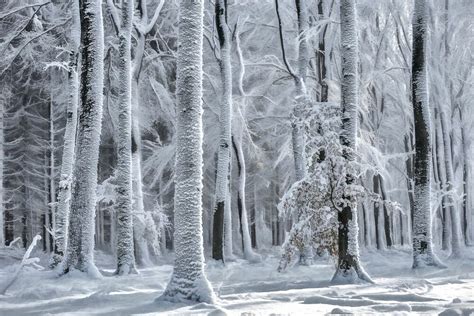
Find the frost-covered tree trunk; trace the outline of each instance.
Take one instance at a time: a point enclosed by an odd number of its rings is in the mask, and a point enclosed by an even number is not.
[[[170,301],[183,301],[187,300],[212,303],[215,299],[213,291],[204,273],[204,262],[202,224],[202,172],[203,156],[202,144],[203,140],[202,117],[202,59],[203,37],[203,13],[204,1],[181,0],[179,6],[179,19],[177,69],[177,112],[175,192],[174,229],[175,260],[173,273],[170,281],[161,298]]]
[[[413,269],[427,265],[436,266],[442,265],[441,264],[433,251],[431,224],[431,207],[430,200],[431,194],[430,181],[431,167],[430,117],[428,99],[427,65],[426,60],[426,39],[428,12],[427,0],[414,0],[413,27],[412,60],[412,97],[414,116],[415,147],[414,170],[414,177],[415,181],[414,190],[414,199],[415,201],[412,228],[413,227],[412,239],[413,245]]]
[[[356,150],[357,112],[358,102],[357,67],[358,49],[355,0],[341,0],[340,5],[341,37],[341,54],[342,60],[341,64],[342,72],[341,90],[342,112],[341,116],[342,122],[342,129],[340,135],[341,144],[347,148],[344,151],[344,158],[348,163],[355,160],[355,156],[351,151]],[[359,233],[356,204],[351,202],[343,207],[338,213],[338,219],[339,223],[338,232],[338,262],[335,274],[332,280],[333,283],[354,283],[362,280],[372,282],[360,263],[359,254],[358,235]],[[346,184],[351,185],[356,180],[349,173],[346,177]],[[347,199],[352,200],[353,197],[348,196]]]
[[[384,223],[385,245],[390,248],[393,244],[393,240],[391,224],[391,218],[389,215],[388,210],[386,205],[385,204],[383,205]],[[385,184],[384,186],[384,181],[381,175],[379,175],[378,178],[380,183],[380,187],[381,197],[383,201],[387,201],[388,199],[386,195]]]
[[[292,132],[294,160],[295,160],[295,172],[296,180],[299,181],[303,179],[306,175],[305,138],[304,131],[299,121],[302,115],[302,113],[307,102],[306,81],[308,62],[308,48],[306,32],[308,24],[307,9],[305,0],[295,0],[298,19],[298,72],[294,77],[296,90],[296,103],[293,111],[294,119]]]
[[[306,88],[306,84],[307,70],[309,62],[307,37],[308,23],[306,0],[295,0],[296,9],[298,21],[298,49],[297,72],[294,72],[287,59],[284,44],[283,31],[279,8],[279,0],[275,0],[275,5],[279,28],[280,43],[281,47],[283,60],[288,72],[294,81],[295,87],[295,97],[291,120],[292,132],[292,144],[295,172],[295,180],[299,181],[305,178],[307,174],[306,157],[305,149],[306,147],[306,141],[302,119],[304,112],[310,101]],[[300,264],[305,265],[311,265],[313,258],[313,253],[310,240],[305,240],[303,250],[300,254]],[[299,212],[295,212],[294,217],[295,223],[301,220]]]
[[[462,256],[462,249],[464,244],[463,240],[461,222],[460,209],[458,209],[457,204],[454,200],[453,196],[455,188],[455,174],[453,165],[451,139],[448,125],[448,121],[444,109],[440,106],[439,114],[440,118],[442,135],[444,146],[444,158],[446,174],[446,185],[445,189],[449,192],[446,198],[449,204],[449,208],[451,220],[451,257],[458,258]],[[450,52],[448,40],[449,36],[449,0],[445,0],[444,10],[445,8],[444,27],[445,25],[444,43],[445,47],[444,52],[444,60],[447,66],[449,63],[449,58]],[[448,74],[446,68],[444,75],[449,96],[448,100],[452,101],[452,86],[450,86]],[[452,103],[448,101],[448,107],[452,109]]]
[[[472,224],[472,198],[471,194],[472,182],[472,173],[471,160],[469,156],[469,143],[465,125],[466,123],[463,118],[463,110],[459,107],[459,116],[461,124],[461,142],[463,150],[463,187],[464,195],[463,206],[464,224],[463,231],[464,229],[465,244],[470,247],[472,244],[473,225]]]
[[[329,89],[327,81],[327,71],[326,62],[329,58],[326,57],[326,36],[328,28],[327,23],[323,28],[319,35],[319,40],[317,53],[318,65],[318,79],[321,86],[320,97],[320,102],[327,102],[328,100]],[[324,0],[318,0],[318,11],[319,19],[324,19]]]
[[[58,190],[57,206],[55,214],[55,225],[54,229],[55,241],[53,261],[52,264],[55,265],[61,261],[67,245],[68,225],[70,205],[72,178],[76,140],[77,115],[78,109],[79,85],[79,74],[78,70],[79,64],[80,27],[79,1],[71,1],[71,9],[72,21],[70,38],[71,42],[70,46],[68,70],[68,101],[66,113],[66,123],[64,137],[63,149],[61,162],[60,179]]]
[[[440,111],[440,120],[444,146],[444,158],[446,174],[446,185],[445,189],[448,191],[447,200],[449,206],[449,210],[451,218],[451,257],[458,258],[462,256],[462,240],[461,221],[460,214],[452,195],[454,188],[454,176],[453,165],[451,157],[451,141],[448,129],[446,116],[442,108]]]
[[[227,189],[227,195],[225,207],[224,220],[224,258],[227,260],[234,260],[233,249],[233,240],[232,236],[233,232],[232,221],[232,211],[231,198],[230,185]]]
[[[138,117],[138,105],[137,98],[139,98],[138,91],[138,81],[134,81],[132,86],[137,88],[133,89],[132,114],[132,134],[131,136],[132,142],[131,146],[132,150],[132,170],[133,214],[133,228],[136,257],[138,263],[145,266],[151,264],[148,246],[145,236],[146,223],[145,222],[145,211],[143,197],[142,170],[141,169],[141,136]]]
[[[232,143],[236,156],[238,172],[239,181],[238,182],[238,195],[237,197],[240,210],[239,210],[243,249],[244,259],[248,260],[252,262],[258,262],[261,258],[253,251],[252,246],[248,218],[248,214],[246,206],[246,193],[245,189],[246,185],[246,167],[245,158],[242,146],[242,132],[241,134],[242,128],[235,128],[240,131],[239,135],[232,136]],[[243,125],[243,117],[239,115],[242,122]]]
[[[81,0],[80,5],[81,43],[80,49],[81,53],[81,82],[79,95],[81,103],[78,124],[76,157],[73,172],[74,179],[69,222],[68,238],[66,254],[62,264],[64,273],[76,269],[96,276],[100,274],[94,264],[93,254],[94,246],[95,217],[97,174],[101,127],[103,96],[103,53],[104,45],[102,11],[101,0]]]
[[[435,141],[434,141],[433,168],[433,174],[434,178],[438,185],[437,186],[440,191],[442,191],[446,185],[446,176],[444,160],[444,155],[442,134],[438,108],[434,108],[434,135]],[[446,196],[441,197],[440,209],[439,209],[442,225],[442,234],[441,238],[443,250],[449,250],[450,246],[451,226],[449,225],[450,221],[448,210],[448,204]]]
[[[136,44],[134,49],[132,85],[132,164],[133,212],[134,214],[133,219],[136,260],[139,264],[147,266],[151,264],[149,249],[149,242],[146,238],[145,232],[147,228],[146,222],[147,212],[144,207],[143,194],[143,186],[141,161],[142,157],[141,153],[142,149],[139,115],[140,96],[138,91],[139,87],[139,82],[145,50],[146,39],[155,25],[165,1],[161,0],[156,7],[153,17],[149,20],[146,0],[139,0],[137,5],[138,19],[134,25],[136,33]]]
[[[296,103],[293,114],[294,118],[292,134],[294,147],[293,146],[296,172],[296,180],[299,181],[305,178],[307,174],[306,157],[305,149],[306,143],[304,129],[300,122],[305,106],[308,106],[309,100],[306,89],[306,84],[307,70],[309,61],[307,36],[308,24],[308,17],[307,13],[306,0],[295,0],[298,22],[298,74],[295,78],[296,90]],[[313,262],[313,248],[310,241],[306,240],[305,245],[301,254],[299,262],[303,265],[311,265]]]
[[[4,106],[3,99],[0,99],[0,248],[5,246],[5,225],[4,220],[5,216],[4,207],[4,189],[3,185],[4,173],[4,156],[5,158],[4,151]]]
[[[374,215],[375,233],[376,245],[377,249],[384,249],[383,234],[383,225],[381,213],[380,202],[376,201],[374,203]],[[376,194],[380,194],[380,186],[379,175],[375,175],[373,178],[373,192]]]
[[[132,189],[133,229],[135,253],[135,257],[138,264],[146,266],[151,264],[149,246],[153,247],[153,241],[147,240],[146,235],[146,230],[149,229],[153,230],[152,235],[157,235],[156,227],[153,225],[147,225],[147,217],[151,217],[144,208],[141,161],[142,157],[141,153],[142,149],[139,115],[140,96],[139,91],[139,82],[145,50],[146,39],[148,34],[151,32],[158,18],[165,1],[161,0],[157,5],[153,16],[149,22],[147,6],[147,0],[137,0],[137,14],[132,24],[135,31],[135,42],[132,66],[132,74],[131,93],[132,97],[131,114],[131,137],[132,141],[131,145],[132,151],[131,157],[132,163]],[[121,25],[121,21],[113,0],[107,0],[108,7],[118,36]]]
[[[414,178],[413,154],[409,154],[405,162],[406,171],[407,175],[407,186],[409,205],[409,213],[407,219],[408,227],[411,227],[411,221],[414,210],[414,189],[413,191],[414,183]],[[405,135],[404,140],[404,146],[405,152],[409,153],[413,152],[413,143],[412,141],[413,137],[411,131],[409,131],[408,135]],[[407,229],[407,238],[409,239],[410,236],[408,236],[411,229]]]
[[[227,193],[229,184],[230,172],[231,139],[232,103],[232,79],[230,41],[229,29],[227,23],[227,1],[223,0],[215,0],[215,11],[216,25],[220,49],[220,58],[219,62],[222,84],[222,90],[219,122],[220,128],[217,169],[215,199],[216,197],[213,219],[213,234],[212,257],[217,260],[225,261],[224,254],[224,225],[225,211],[227,200]]]
[[[49,166],[48,164],[49,173],[44,177],[47,181],[49,177],[49,182],[45,187],[49,194],[46,198],[46,205],[49,205],[46,209],[45,216],[45,238],[46,250],[48,253],[52,252],[54,248],[53,243],[50,232],[55,230],[55,211],[56,207],[55,204],[56,196],[55,173],[55,147],[54,143],[55,137],[54,110],[53,92],[51,94],[49,108],[49,160],[48,158]]]
[[[300,38],[298,40],[298,73],[294,72],[287,59],[285,50],[282,23],[279,8],[279,0],[275,0],[275,5],[279,28],[279,35],[283,61],[286,67],[288,72],[293,79],[295,84],[295,104],[292,111],[292,144],[296,181],[303,179],[306,175],[305,139],[304,131],[300,121],[302,114],[305,101],[307,98],[305,84],[307,69],[308,59],[307,40],[304,31],[307,26],[307,16],[305,0],[295,0],[298,18],[298,34]]]
[[[131,36],[134,2],[133,0],[122,0],[121,17],[121,23],[119,31],[119,71],[118,100],[117,161],[116,178],[117,182],[116,193],[117,233],[117,268],[116,273],[120,275],[125,275],[135,271],[132,208],[132,183],[131,170],[132,166],[131,157],[131,130],[132,130],[131,117]]]

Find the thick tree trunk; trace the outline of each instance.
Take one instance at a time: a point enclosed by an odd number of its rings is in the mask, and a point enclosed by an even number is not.
[[[227,25],[227,1],[223,0],[215,0],[215,7],[216,25],[220,48],[220,60],[219,60],[222,83],[222,90],[220,115],[219,119],[220,131],[216,183],[216,205],[214,211],[212,258],[224,261],[224,220],[230,174],[231,134],[232,110],[232,79],[231,58],[229,29]]]
[[[134,244],[133,235],[132,194],[132,184],[131,167],[132,169],[131,134],[132,127],[131,120],[131,54],[131,35],[134,4],[134,0],[124,0],[122,3],[121,23],[119,33],[119,75],[118,98],[118,118],[117,143],[117,159],[116,178],[117,182],[116,193],[117,235],[117,266],[116,273],[120,275],[124,275],[135,272]]]
[[[4,105],[3,101],[0,101],[0,248],[5,246],[6,238],[5,234],[7,226],[6,227],[5,222],[7,215],[4,209],[4,189],[3,185],[4,173]]]
[[[355,0],[341,0],[340,4],[342,71],[341,91],[342,105],[342,129],[340,135],[340,139],[341,145],[345,147],[344,152],[344,158],[349,163],[355,159],[354,155],[351,151],[356,150],[357,110],[358,105],[357,66],[357,57],[358,51]],[[359,258],[359,251],[358,238],[359,230],[358,225],[356,203],[351,196],[346,196],[351,203],[343,207],[338,213],[338,261],[336,271],[332,280],[333,283],[354,283],[361,280],[372,282],[372,281],[361,265]],[[347,185],[351,185],[355,180],[352,175],[348,174],[346,178]]]
[[[97,167],[99,151],[102,115],[103,73],[103,26],[101,1],[95,0],[82,0],[80,4],[81,36],[81,80],[80,91],[81,109],[79,117],[77,139],[77,153],[73,172],[75,181],[71,204],[71,209],[69,221],[68,242],[66,256],[63,262],[64,273],[75,269],[94,275],[100,274],[94,264],[93,254],[94,246],[95,216],[97,176]]]
[[[170,281],[162,296],[162,299],[172,301],[183,301],[187,300],[212,303],[215,301],[215,296],[204,272],[204,261],[202,227],[202,143],[203,139],[202,116],[202,58],[203,36],[203,1],[180,0],[177,67],[177,122],[176,137],[177,141],[175,183],[174,235],[175,255],[174,270]]]
[[[431,224],[431,207],[430,200],[431,194],[430,181],[431,167],[430,117],[428,99],[426,51],[426,39],[428,12],[428,5],[426,0],[415,0],[413,19],[412,75],[412,96],[414,116],[415,144],[414,175],[415,180],[414,191],[414,196],[415,204],[413,218],[413,268],[421,267],[426,265],[439,266],[440,262],[433,252]]]

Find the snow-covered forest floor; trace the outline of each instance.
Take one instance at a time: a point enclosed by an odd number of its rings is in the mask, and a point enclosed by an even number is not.
[[[172,271],[171,262],[140,270],[140,274],[120,277],[112,276],[114,269],[113,257],[100,252],[96,253],[97,264],[104,277],[97,280],[85,279],[83,275],[71,274],[58,279],[50,270],[39,271],[27,266],[14,285],[0,299],[0,315],[56,314],[103,315],[157,314],[166,315],[319,315],[327,313],[346,312],[360,314],[370,313],[425,314],[469,315],[474,312],[474,248],[468,248],[464,260],[450,260],[441,252],[440,256],[449,268],[411,270],[411,254],[409,248],[401,250],[379,251],[362,251],[362,259],[365,267],[377,284],[333,286],[329,283],[334,271],[334,265],[326,260],[319,260],[311,267],[297,266],[284,273],[277,273],[278,258],[277,251],[267,253],[261,263],[251,264],[240,259],[229,263],[224,267],[213,262],[206,264],[208,276],[219,298],[218,305],[201,304],[195,305],[175,304],[167,302],[155,302],[165,287]],[[0,263],[0,283],[14,270],[14,263],[4,261]],[[44,257],[41,264],[46,262]]]

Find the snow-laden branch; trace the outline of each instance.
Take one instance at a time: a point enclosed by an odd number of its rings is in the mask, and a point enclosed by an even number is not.
[[[295,73],[291,67],[287,59],[284,44],[283,31],[282,26],[282,22],[279,10],[279,5],[278,0],[275,0],[275,6],[278,23],[279,31],[280,42],[281,46],[282,54],[283,61],[286,67],[289,74],[297,81],[297,77]]]
[[[46,2],[30,4],[27,4],[23,6],[15,8],[10,11],[4,13],[0,15],[0,20],[1,20],[15,13],[25,9],[37,6],[41,7],[51,3],[51,1],[46,1]]]
[[[117,11],[117,8],[114,3],[113,0],[107,0],[107,7],[112,18],[112,21],[114,25],[114,28],[117,34],[118,34],[118,29],[119,31],[121,20],[120,22],[120,17]]]
[[[157,7],[153,16],[149,23],[146,25],[142,31],[144,34],[148,34],[152,29],[156,23],[162,8],[164,4],[165,0],[161,0]]]
[[[10,286],[14,283],[18,276],[24,266],[31,264],[35,264],[39,262],[39,258],[30,258],[31,253],[36,245],[38,240],[42,239],[40,235],[36,235],[33,239],[30,245],[25,253],[21,262],[14,272],[10,277],[8,281],[4,282],[3,286],[0,287],[0,295],[4,295]]]
[[[55,29],[68,23],[71,19],[72,18],[67,19],[61,23],[57,24],[38,34],[34,36],[27,41],[18,49],[16,53],[13,57],[8,65],[0,72],[0,76],[4,74],[6,70],[8,70],[13,64],[13,63],[27,46],[34,41],[39,38]]]

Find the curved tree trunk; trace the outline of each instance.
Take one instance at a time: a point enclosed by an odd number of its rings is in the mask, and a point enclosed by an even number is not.
[[[179,8],[178,52],[177,63],[177,130],[175,188],[174,239],[175,247],[175,258],[173,274],[169,283],[161,298],[170,301],[183,301],[187,300],[212,303],[216,300],[214,294],[204,272],[204,261],[202,227],[202,143],[203,139],[202,120],[202,57],[203,35],[203,1],[197,1],[181,0]]]

